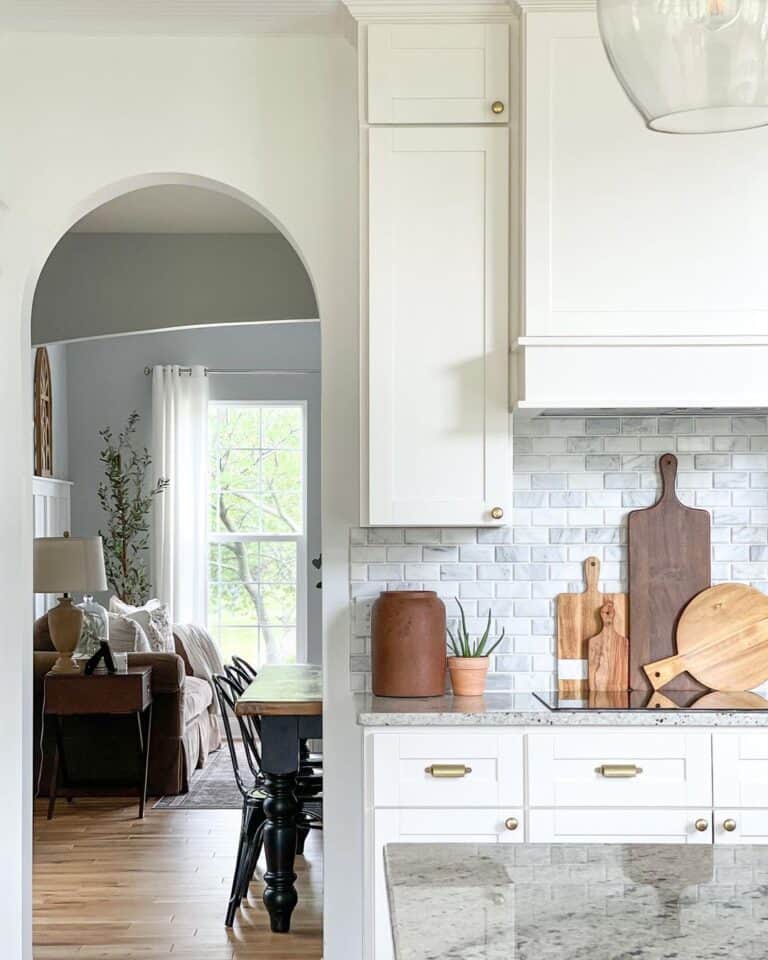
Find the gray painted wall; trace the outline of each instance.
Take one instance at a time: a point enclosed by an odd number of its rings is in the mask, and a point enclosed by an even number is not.
[[[68,439],[67,348],[64,344],[48,344],[47,347],[51,371],[53,410],[53,476],[58,479],[69,479]],[[33,347],[31,354],[31,365],[33,377],[36,351]]]
[[[164,363],[197,364],[226,369],[320,369],[320,323],[286,323],[168,331],[152,334],[138,334],[67,344],[70,478],[75,483],[72,492],[72,530],[78,536],[96,535],[103,521],[96,494],[102,471],[98,458],[100,447],[99,429],[110,425],[116,433],[134,408],[140,413],[139,442],[151,446],[151,378],[144,375],[144,367]],[[210,384],[212,400],[306,400],[308,407],[308,585],[308,660],[321,663],[322,652],[320,591],[313,588],[319,577],[309,561],[321,552],[320,473],[321,414],[320,373],[306,375],[276,376],[262,375],[212,376]]]
[[[32,338],[34,344],[96,336],[205,324],[306,319],[317,319],[318,311],[308,275],[289,242],[281,235],[233,234],[160,235],[155,234],[66,234],[55,247],[42,272],[33,303]]]

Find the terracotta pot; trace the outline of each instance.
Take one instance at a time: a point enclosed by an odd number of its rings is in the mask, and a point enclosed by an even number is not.
[[[489,665],[489,657],[448,657],[448,664],[454,695],[472,697],[479,696],[484,693]]]
[[[446,649],[446,619],[445,606],[434,591],[384,591],[375,601],[372,612],[372,690],[375,695],[390,697],[418,697],[441,696],[445,691]]]

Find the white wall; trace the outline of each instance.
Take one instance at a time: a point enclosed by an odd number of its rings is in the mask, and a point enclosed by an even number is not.
[[[306,270],[288,241],[280,235],[218,234],[70,234],[62,238],[45,265],[35,295],[32,319],[33,342],[40,343],[97,335],[162,329],[185,325],[317,318],[317,305]]]
[[[71,343],[66,347],[69,371],[70,448],[72,491],[72,529],[77,536],[95,536],[105,521],[97,499],[98,484],[103,478],[103,465],[98,461],[102,443],[98,430],[108,425],[116,435],[134,409],[141,415],[135,442],[151,449],[151,378],[144,375],[144,367],[172,362],[184,366],[196,364],[222,369],[320,370],[321,350],[320,324],[302,323],[235,325],[122,336]],[[321,551],[321,449],[321,380],[320,373],[288,376],[252,375],[210,377],[211,400],[237,401],[260,400],[305,400],[308,411],[308,585],[308,660],[322,663],[322,631],[320,593],[314,587],[318,577],[310,561]]]
[[[47,344],[47,349],[51,371],[53,414],[53,476],[58,479],[69,479],[68,430],[67,388],[68,379],[67,349],[65,344]],[[36,351],[33,347],[31,355],[31,368],[33,377]]]
[[[360,741],[348,679],[349,622],[347,570],[348,528],[356,523],[358,498],[357,399],[357,207],[356,53],[345,39],[330,37],[205,38],[97,37],[6,34],[0,38],[0,113],[3,142],[0,182],[0,309],[4,349],[0,355],[0,401],[5,414],[4,459],[0,485],[0,577],[6,598],[4,659],[0,682],[1,841],[0,920],[7,960],[31,956],[31,626],[28,606],[31,589],[31,434],[30,321],[34,285],[47,256],[62,234],[89,209],[129,189],[161,182],[209,183],[261,204],[294,243],[313,278],[323,329],[323,490],[325,721],[325,960],[357,960],[361,953],[361,865],[362,861]]]

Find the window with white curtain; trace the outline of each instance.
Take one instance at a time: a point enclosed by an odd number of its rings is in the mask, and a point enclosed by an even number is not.
[[[208,629],[219,642],[225,662],[236,653],[258,666],[264,663],[289,663],[306,658],[306,411],[304,403],[210,403],[209,408],[210,487],[209,538]]]

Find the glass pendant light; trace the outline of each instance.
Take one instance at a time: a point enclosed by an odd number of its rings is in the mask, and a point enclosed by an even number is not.
[[[651,130],[669,133],[710,133],[741,130],[768,124],[768,0],[597,0],[600,33],[611,65],[625,91]]]

